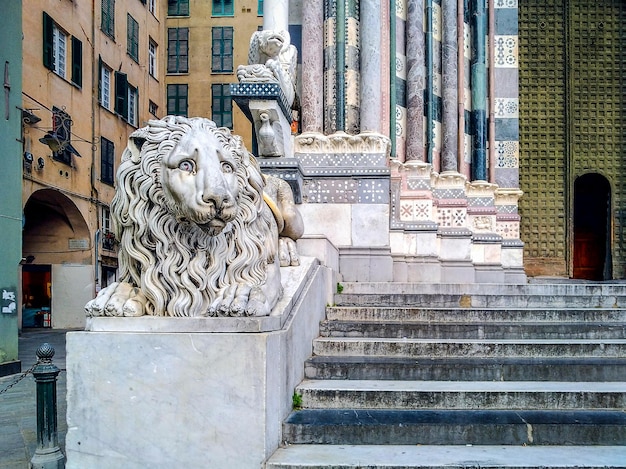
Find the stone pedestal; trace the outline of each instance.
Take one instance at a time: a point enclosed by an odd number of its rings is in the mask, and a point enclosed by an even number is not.
[[[303,377],[304,362],[311,354],[311,342],[318,334],[320,320],[324,318],[328,270],[312,258],[303,258],[301,267],[281,269],[285,294],[270,316],[262,318],[162,318],[149,316],[137,318],[91,318],[85,332],[70,332],[67,336],[67,370],[68,430],[66,440],[67,468],[170,468],[174,467],[258,469],[280,444],[282,422],[291,410],[293,390]]]

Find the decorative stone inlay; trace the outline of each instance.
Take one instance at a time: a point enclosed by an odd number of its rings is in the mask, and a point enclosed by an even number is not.
[[[437,220],[440,226],[445,227],[461,227],[465,226],[466,216],[466,210],[463,208],[439,208],[437,214]]]
[[[497,9],[498,8],[518,8],[518,0],[495,0],[495,5],[493,6]]]
[[[434,189],[433,192],[433,196],[437,199],[461,199],[465,200],[465,191],[462,189]]]
[[[276,83],[240,83],[230,85],[230,91],[232,97],[246,114],[248,118],[252,121],[253,119],[252,115],[249,115],[249,111],[246,113],[247,102],[252,99],[269,100],[274,100],[278,102],[285,117],[291,122],[291,106],[288,102],[281,88],[280,84]]]
[[[517,214],[518,208],[516,205],[496,205],[496,210],[498,214]]]
[[[492,197],[468,197],[468,207],[492,207],[494,203],[494,198]]]
[[[400,220],[405,221],[430,221],[432,216],[432,201],[423,199],[419,200],[416,199],[403,200],[400,209]]]
[[[495,98],[495,114],[496,118],[519,118],[519,98]]]
[[[519,141],[495,141],[496,159],[496,168],[519,168]]]
[[[354,179],[308,179],[304,181],[303,188],[303,201],[306,203],[346,203],[355,204],[360,203],[365,204],[378,203],[382,204],[389,203],[389,181],[386,179]]]
[[[407,189],[412,190],[426,190],[430,189],[430,181],[425,179],[419,178],[408,178],[407,181]]]
[[[494,217],[485,215],[476,216],[472,217],[472,228],[476,231],[493,231],[495,223]]]
[[[496,233],[506,239],[518,239],[520,234],[519,233],[519,223],[513,222],[496,222]]]
[[[389,138],[381,134],[375,133],[363,133],[355,135],[351,135],[343,132],[338,132],[328,136],[318,133],[303,133],[295,138],[294,151],[297,153],[383,153],[388,159],[391,152],[391,142]]]
[[[496,35],[494,39],[495,45],[495,66],[502,68],[518,68],[518,37],[514,36]]]

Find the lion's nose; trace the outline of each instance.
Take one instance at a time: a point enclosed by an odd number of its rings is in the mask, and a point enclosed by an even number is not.
[[[213,205],[214,208],[218,210],[222,208],[226,204],[230,203],[230,197],[227,195],[223,195],[208,193],[203,193],[202,198],[203,202],[207,204]]]

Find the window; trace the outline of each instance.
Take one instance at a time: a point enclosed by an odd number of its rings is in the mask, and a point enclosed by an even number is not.
[[[128,107],[127,122],[131,125],[137,127],[138,123],[138,89],[129,84],[128,87]]]
[[[137,21],[129,14],[127,14],[127,52],[137,63],[139,59],[138,57],[139,31],[139,26]]]
[[[148,61],[148,65],[149,73],[152,77],[157,78],[157,44],[151,39],[149,40]]]
[[[218,127],[226,127],[231,128],[233,127],[232,120],[232,103],[230,91],[230,84],[212,84],[212,119]]]
[[[233,72],[233,27],[212,27],[212,72],[216,73]]]
[[[124,118],[126,118],[128,114],[128,86],[127,75],[123,73],[115,71],[115,102],[114,106],[115,112]]]
[[[56,107],[53,107],[53,134],[55,135],[60,148],[56,151],[53,151],[53,159],[71,166],[71,159],[72,149],[70,141],[71,139],[71,129],[72,123],[70,115],[64,111]]]
[[[82,87],[82,42],[74,37],[70,37],[47,13],[43,12],[43,62],[44,66],[58,75],[63,78],[67,78],[68,58],[71,58],[71,81],[77,85]],[[69,54],[69,49],[71,43],[71,57]]]
[[[168,28],[168,65],[167,69],[168,73],[184,73],[188,72],[188,50],[189,28]]]
[[[257,14],[260,16],[264,15],[263,14],[263,8],[264,0],[258,0],[257,9]]]
[[[149,113],[155,117],[159,118],[158,117],[157,112],[158,114],[158,108],[157,104],[150,100],[149,103]]]
[[[148,4],[149,12],[153,14],[154,16],[156,13],[156,0],[149,0]]]
[[[114,21],[115,11],[115,0],[101,0],[101,30],[108,36],[113,39],[115,38],[115,25]]]
[[[114,143],[106,138],[101,137],[101,163],[100,180],[104,183],[112,186],[114,182]],[[110,231],[110,214],[109,210],[103,208],[102,213],[102,226],[105,231]]]
[[[189,16],[189,0],[168,0],[168,16]]]
[[[212,13],[215,16],[234,16],[234,4],[233,0],[213,0]]]
[[[111,79],[112,71],[107,65],[100,61],[100,73],[99,96],[99,101],[101,106],[111,111]]]
[[[188,111],[188,84],[174,84],[167,86],[167,113],[170,115],[179,115],[186,116]]]
[[[112,228],[110,210],[108,207],[101,207],[101,223],[102,231],[106,233],[107,232],[112,232]],[[110,141],[111,145],[113,145],[112,141],[111,143]]]

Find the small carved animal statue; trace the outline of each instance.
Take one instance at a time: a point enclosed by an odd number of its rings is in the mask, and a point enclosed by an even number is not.
[[[169,116],[161,120],[153,120],[131,135],[118,170],[116,192],[111,208],[114,232],[120,244],[118,256],[121,281],[105,288],[85,306],[88,316],[140,316],[145,314],[161,316],[268,316],[281,295],[280,265],[295,265],[299,263],[295,242],[303,233],[302,220],[294,204],[290,187],[285,181],[262,176],[254,158],[244,147],[241,139],[207,119]],[[266,183],[269,191],[264,193]]]

